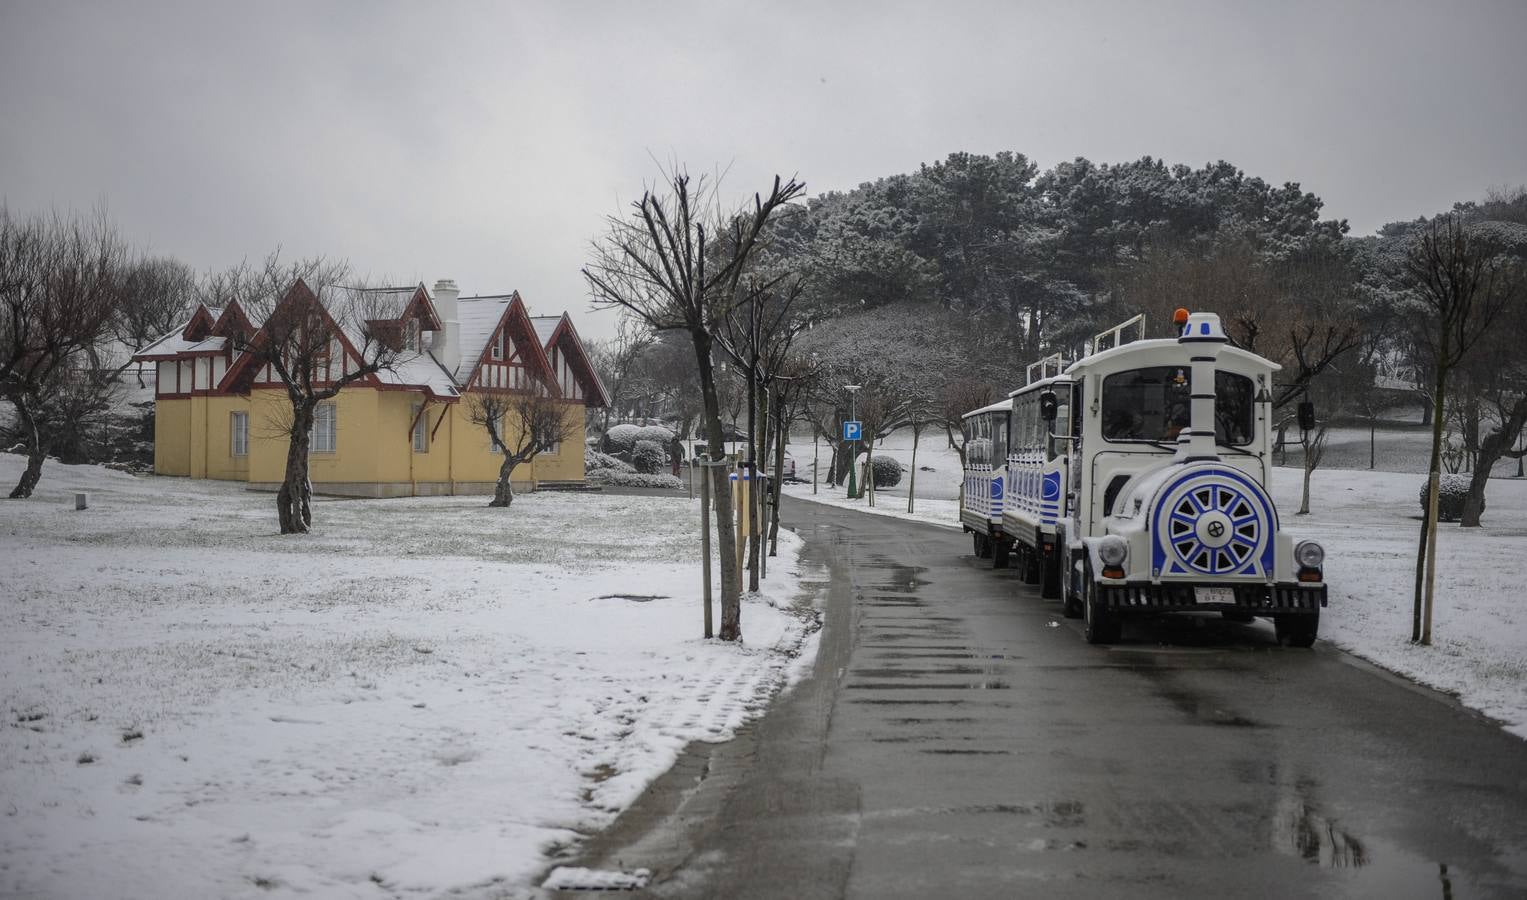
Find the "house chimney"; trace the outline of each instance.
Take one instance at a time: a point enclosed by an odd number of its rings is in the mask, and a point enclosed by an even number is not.
[[[441,320],[443,329],[434,333],[431,348],[436,359],[453,377],[461,360],[460,330],[457,299],[460,291],[453,279],[440,279],[435,284],[432,298],[435,309]]]

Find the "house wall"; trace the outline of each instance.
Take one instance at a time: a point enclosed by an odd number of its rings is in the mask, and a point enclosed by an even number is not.
[[[316,492],[370,497],[478,493],[492,492],[503,456],[490,448],[485,428],[470,421],[469,398],[447,404],[436,402],[425,407],[432,439],[426,452],[413,451],[411,428],[414,404],[422,401],[422,394],[405,391],[383,391],[353,386],[340,392],[333,400],[337,408],[335,453],[309,453],[309,476]],[[284,479],[288,441],[284,432],[291,411],[284,389],[255,389],[247,396],[206,396],[158,401],[156,412],[155,473],[247,482],[252,490],[277,490]],[[584,481],[583,404],[571,403],[566,413],[575,436],[553,454],[543,454],[514,471],[516,489],[528,488],[532,481]],[[249,449],[246,457],[232,456],[230,415],[237,410],[249,413]]]
[[[232,451],[232,412],[250,412],[250,402],[246,397],[235,396],[213,396],[192,399],[203,401],[205,405],[205,439],[203,443],[204,477],[219,480],[248,480],[249,456],[235,457]],[[252,415],[249,426],[249,451],[253,452],[258,432]]]
[[[379,439],[379,391],[349,387],[330,401],[336,405],[335,452],[309,452],[309,478],[317,492],[358,493],[344,486],[376,484],[383,448]],[[284,478],[289,439],[282,433],[290,417],[290,405],[284,390],[253,390],[250,395],[251,412],[248,478],[251,489],[277,489]],[[359,490],[360,495],[373,496],[368,490]]]
[[[190,399],[167,400],[160,398],[155,402],[155,445],[154,450],[155,474],[184,477],[190,475],[191,439]]]
[[[532,462],[534,480],[539,481],[583,481],[585,476],[584,440],[585,428],[585,406],[580,403],[568,403],[565,412],[571,439],[562,442],[557,454],[539,454]]]

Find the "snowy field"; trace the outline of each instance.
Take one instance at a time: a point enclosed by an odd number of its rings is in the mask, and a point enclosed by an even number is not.
[[[1527,738],[1527,520],[1527,480],[1498,476],[1489,485],[1483,528],[1467,530],[1443,524],[1438,538],[1438,574],[1431,648],[1410,644],[1415,556],[1420,514],[1418,495],[1425,476],[1401,472],[1318,469],[1312,479],[1311,515],[1298,516],[1302,472],[1294,467],[1273,469],[1273,493],[1287,531],[1320,541],[1326,549],[1330,605],[1322,617],[1320,637],[1378,665],[1455,696],[1466,705],[1501,721],[1510,732]],[[916,514],[907,514],[907,481],[878,493],[874,511],[863,502],[847,500],[842,489],[819,485],[814,496],[810,482],[811,444],[791,445],[804,484],[787,485],[786,495],[958,528],[959,463],[956,454],[925,434],[918,453],[919,466],[932,466],[933,472],[918,471]],[[906,465],[910,459],[910,436],[894,435],[890,452]],[[1414,467],[1400,454],[1389,459],[1396,468],[1424,470],[1425,441],[1421,443],[1422,462]],[[1515,474],[1514,462],[1497,465],[1497,475]],[[1361,434],[1361,458],[1367,464],[1366,431]]]
[[[0,502],[0,554],[8,569],[0,598],[0,896],[177,898],[242,897],[522,896],[537,875],[588,832],[608,824],[692,740],[725,740],[807,664],[815,651],[815,611],[799,596],[798,539],[786,532],[764,596],[749,598],[743,611],[744,647],[701,641],[697,504],[678,498],[543,493],[518,497],[511,512],[486,509],[484,497],[318,502],[313,536],[279,537],[271,496],[213,482],[145,478],[50,462],[33,500]],[[22,459],[0,454],[0,483],[15,482]],[[90,510],[73,510],[74,490],[90,491]]]

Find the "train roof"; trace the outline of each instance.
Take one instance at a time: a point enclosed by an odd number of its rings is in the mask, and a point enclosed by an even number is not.
[[[968,412],[962,415],[962,419],[969,418],[980,414],[996,412],[1007,412],[1011,411],[1011,405],[1007,400],[1003,400],[982,408]]]
[[[1060,383],[1069,383],[1071,379],[1067,374],[1063,373],[1050,377],[1036,380],[1009,393],[1007,397],[1012,398],[1022,394],[1045,388]]]
[[[1077,360],[1067,368],[1065,375],[1069,376],[1074,372],[1084,372],[1088,369],[1109,364],[1132,356],[1145,354],[1151,351],[1169,350],[1180,353],[1185,351],[1191,354],[1192,344],[1184,344],[1174,338],[1133,341]],[[1282,366],[1259,355],[1226,343],[1220,351],[1220,359],[1230,359],[1265,367],[1270,371],[1279,371]]]

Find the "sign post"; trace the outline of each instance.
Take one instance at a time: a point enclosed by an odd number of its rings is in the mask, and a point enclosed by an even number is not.
[[[843,423],[843,440],[850,444],[848,493],[849,499],[857,496],[856,474],[857,464],[857,443],[862,439],[862,423],[852,419]]]

